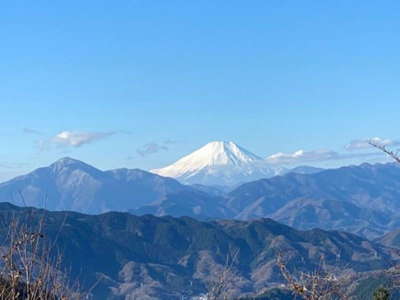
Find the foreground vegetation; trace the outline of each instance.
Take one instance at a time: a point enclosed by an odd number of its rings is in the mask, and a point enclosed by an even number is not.
[[[62,256],[57,254],[53,244],[46,238],[42,231],[45,220],[43,216],[27,215],[30,220],[16,218],[15,215],[9,215],[8,229],[0,246],[0,300],[56,300],[79,299],[83,296],[72,289],[67,274],[61,270],[61,262]]]

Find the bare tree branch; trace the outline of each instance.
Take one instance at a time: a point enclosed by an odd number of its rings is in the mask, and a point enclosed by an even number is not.
[[[343,290],[343,280],[338,278],[334,274],[326,273],[323,269],[323,258],[321,258],[321,267],[315,271],[310,273],[300,273],[299,278],[296,278],[288,269],[283,259],[281,254],[278,254],[277,260],[276,262],[280,270],[282,275],[287,282],[288,289],[305,300],[316,300],[329,299],[336,296],[340,299],[348,299]]]
[[[380,150],[392,158],[397,162],[400,163],[400,155],[399,151],[393,151],[389,149],[386,145],[380,144],[377,142],[375,142],[371,140],[368,143],[373,147],[374,147]]]
[[[43,231],[45,221],[44,217],[40,218],[38,222],[32,223],[25,220],[20,220],[14,216],[8,221],[8,233],[6,239],[0,247],[0,299],[5,300],[63,300],[82,299],[83,295],[74,292],[65,273],[61,271],[61,267],[62,259],[60,255],[54,255],[54,250],[50,246],[50,241],[47,241]]]
[[[213,281],[209,283],[208,291],[206,300],[225,300],[229,299],[229,288],[232,283],[235,273],[234,266],[237,262],[239,252],[239,248],[228,253],[223,269],[214,277]]]

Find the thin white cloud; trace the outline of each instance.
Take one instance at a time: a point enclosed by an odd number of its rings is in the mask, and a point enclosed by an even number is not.
[[[299,150],[292,153],[285,153],[281,152],[268,156],[266,159],[267,162],[273,164],[289,164],[301,162],[308,162],[328,160],[332,159],[338,155],[336,152],[328,150],[317,150],[311,151]]]
[[[177,143],[177,141],[172,139],[168,139],[164,141],[164,144],[167,145],[172,145]]]
[[[280,152],[267,157],[266,161],[271,164],[298,164],[312,162],[317,162],[352,159],[357,159],[383,156],[383,153],[374,151],[370,143],[389,147],[392,146],[400,146],[400,140],[394,140],[377,137],[374,137],[369,139],[359,139],[351,141],[345,148],[348,151],[354,151],[351,153],[347,152],[343,153],[325,149],[307,151],[303,150],[299,150],[292,153],[284,153]],[[372,150],[370,151],[362,151],[364,150]]]
[[[24,163],[16,163],[4,162],[0,162],[0,168],[3,169],[19,169],[27,166],[30,164]]]
[[[23,128],[23,132],[26,134],[35,135],[41,135],[44,134],[40,131],[32,128]]]
[[[54,136],[50,141],[50,143],[53,144],[64,147],[72,147],[77,148],[82,146],[86,144],[89,144],[94,142],[108,137],[115,134],[115,132],[87,132],[67,131],[63,131]]]
[[[152,143],[148,143],[139,148],[136,152],[141,156],[144,157],[149,155],[158,153],[162,151],[167,151],[168,149],[168,147],[164,144]]]
[[[371,142],[378,145],[387,146],[398,146],[400,145],[400,141],[397,140],[385,139],[378,137],[372,137],[374,138],[366,139],[360,139],[351,141],[349,144],[345,146],[346,150],[350,151],[354,151],[370,149],[373,147],[370,144]]]
[[[284,153],[280,152],[269,156],[266,159],[267,163],[274,164],[299,164],[313,162],[320,162],[334,160],[354,159],[359,158],[364,158],[378,156],[383,155],[379,152],[361,153],[340,153],[335,151],[322,149],[320,150],[313,150],[311,151],[299,150],[292,153]]]

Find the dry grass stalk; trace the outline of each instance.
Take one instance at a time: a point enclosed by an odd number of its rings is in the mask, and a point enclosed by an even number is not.
[[[42,217],[34,231],[29,227],[28,222],[20,222],[13,220],[9,223],[8,234],[0,250],[0,299],[5,300],[55,300],[78,299],[82,298],[79,294],[71,292],[66,275],[61,271],[61,255],[56,255],[54,260],[51,247],[47,246],[45,237],[42,232],[44,220]]]

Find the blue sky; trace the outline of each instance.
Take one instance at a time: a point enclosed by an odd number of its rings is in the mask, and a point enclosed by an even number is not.
[[[323,150],[347,153],[345,147],[351,141],[375,136],[396,141],[400,136],[398,132],[400,105],[399,97],[400,59],[400,21],[398,17],[399,1],[154,1],[14,1],[2,2],[0,12],[0,118],[0,181],[46,164],[64,156],[72,156],[104,169],[122,167],[149,169],[166,165],[212,140],[232,140],[263,157],[279,152],[292,153],[300,149],[307,151]],[[355,156],[350,159],[319,160],[311,164],[331,166],[362,162],[368,158]],[[67,139],[59,139],[62,132]]]

